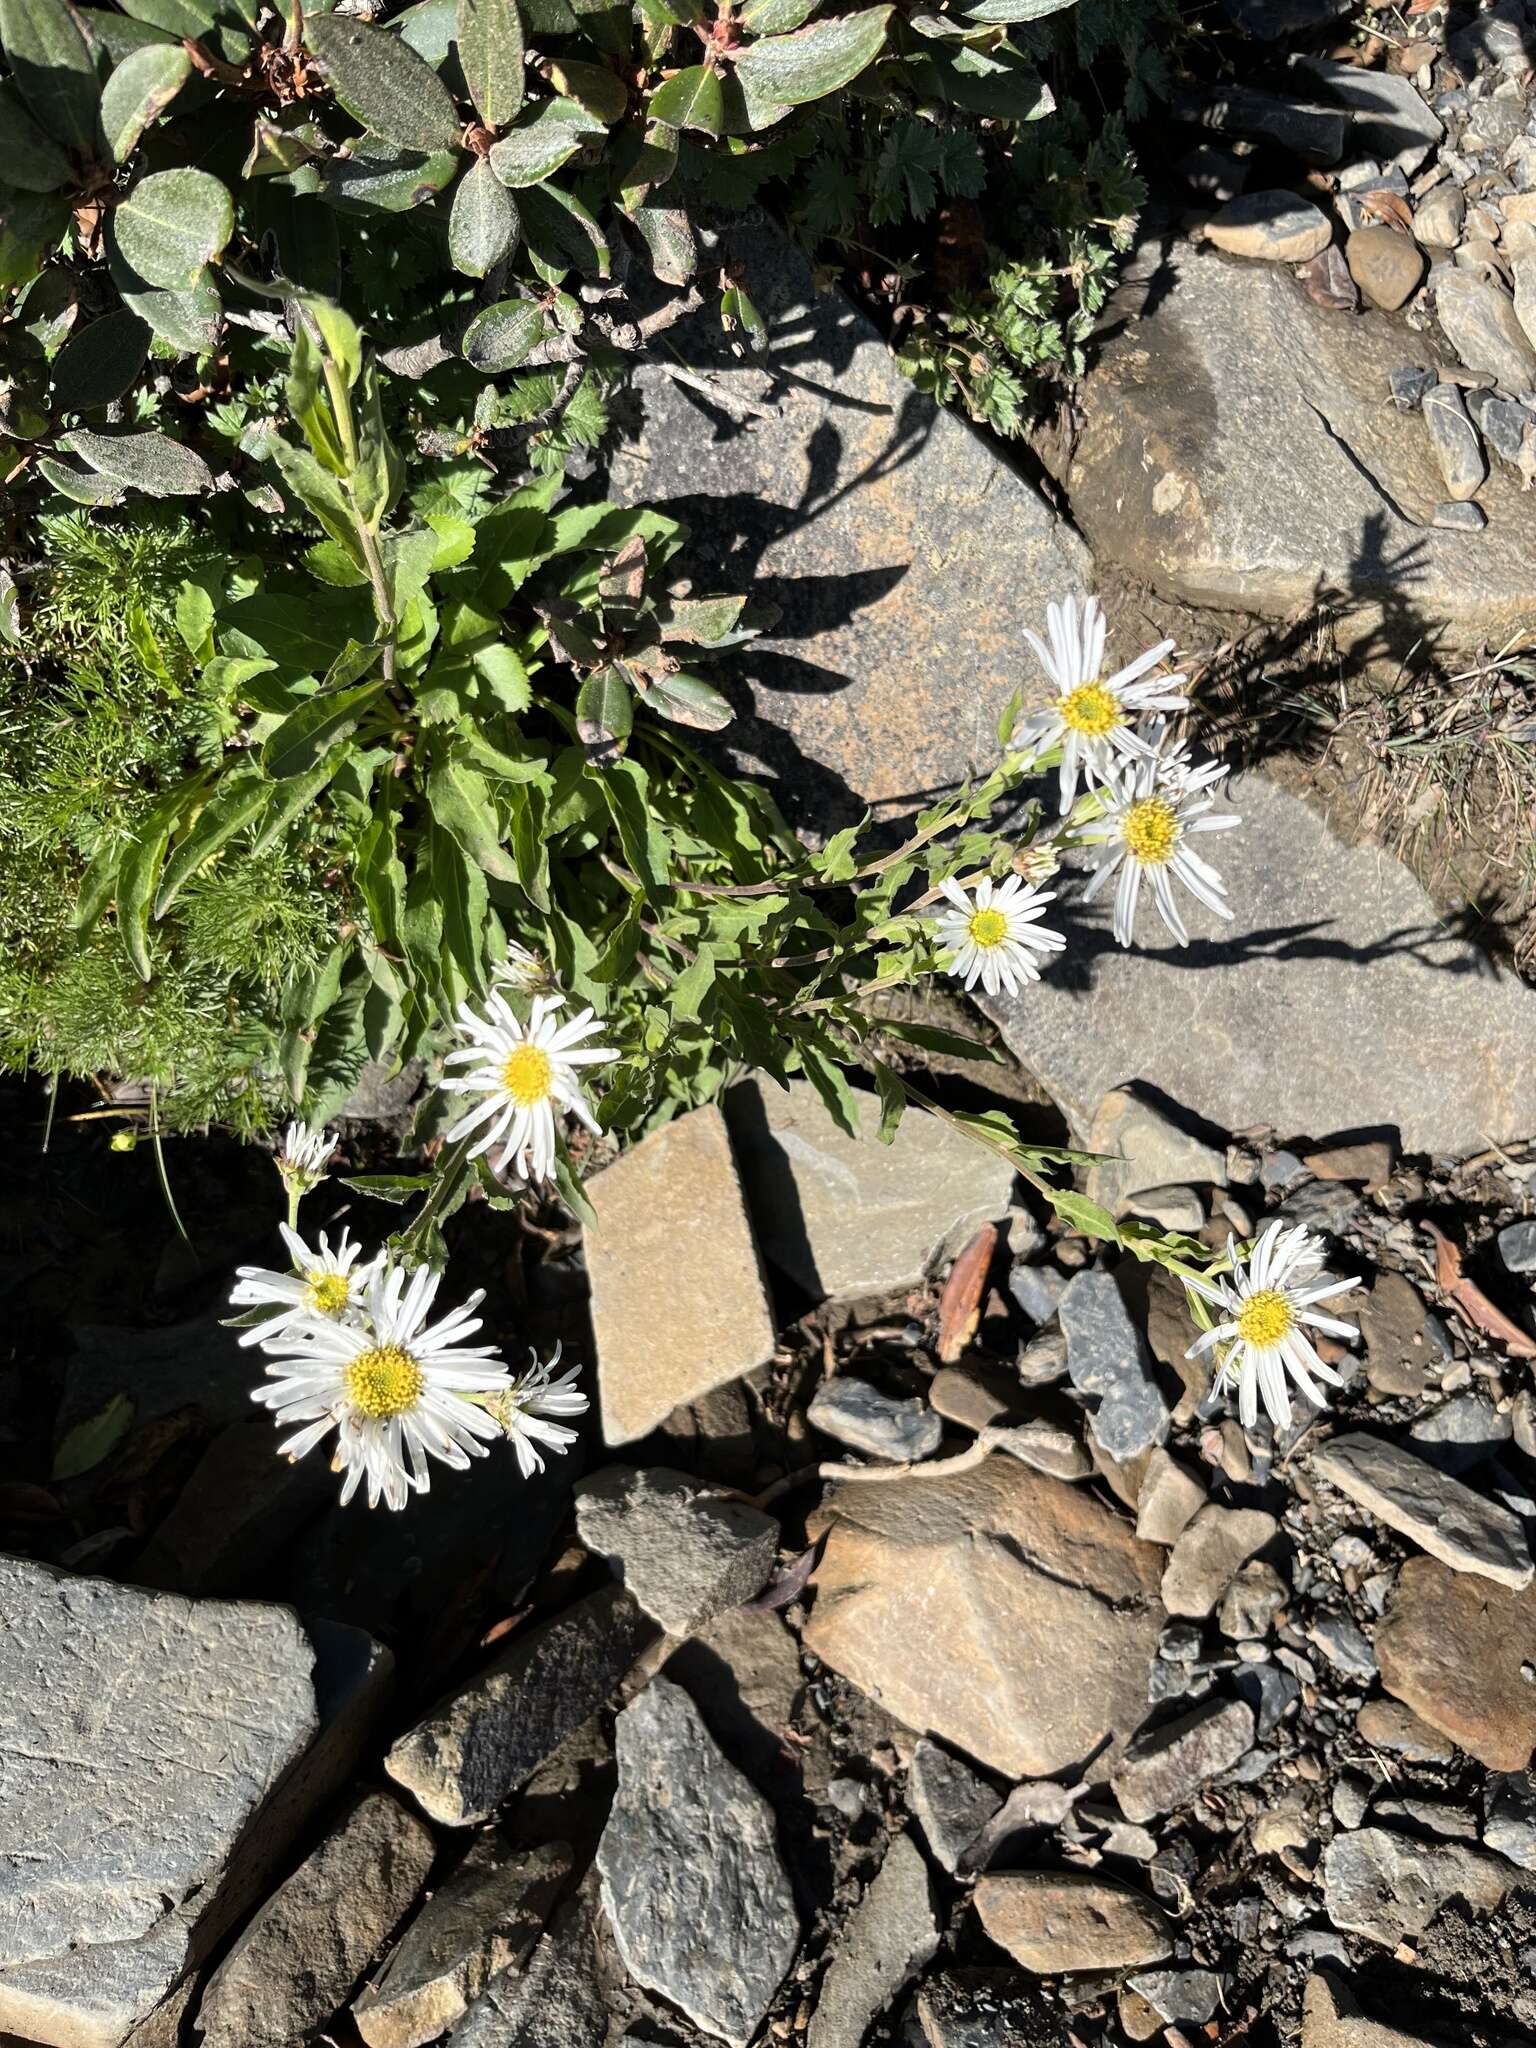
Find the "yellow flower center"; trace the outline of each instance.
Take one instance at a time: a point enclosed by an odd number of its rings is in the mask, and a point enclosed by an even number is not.
[[[323,1273],[309,1283],[306,1292],[309,1305],[320,1313],[329,1316],[336,1316],[347,1306],[350,1292],[348,1279],[340,1273]]]
[[[971,941],[977,946],[984,949],[992,949],[1002,944],[1008,936],[1008,921],[1005,914],[995,909],[977,909],[970,917],[967,928]]]
[[[1271,1348],[1280,1342],[1296,1327],[1296,1315],[1287,1297],[1278,1289],[1260,1289],[1248,1297],[1238,1315],[1237,1324],[1238,1335],[1245,1343],[1258,1348]]]
[[[367,1349],[350,1361],[343,1371],[343,1385],[347,1398],[357,1413],[370,1420],[380,1421],[394,1418],[414,1406],[425,1388],[425,1376],[415,1358],[399,1346],[389,1345]]]
[[[1104,738],[1124,721],[1124,712],[1115,694],[1101,683],[1094,682],[1078,686],[1060,700],[1059,711],[1063,720],[1070,729],[1090,738]]]
[[[551,1060],[543,1049],[533,1044],[519,1045],[505,1060],[502,1069],[503,1086],[519,1108],[528,1109],[546,1100],[550,1094],[553,1071]]]
[[[1122,832],[1126,847],[1135,860],[1146,865],[1164,865],[1172,858],[1178,839],[1178,820],[1174,807],[1161,798],[1147,797],[1130,804],[1123,821]]]

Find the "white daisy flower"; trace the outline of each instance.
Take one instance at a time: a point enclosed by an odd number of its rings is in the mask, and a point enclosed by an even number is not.
[[[515,1382],[510,1392],[492,1403],[492,1411],[505,1430],[513,1446],[522,1475],[527,1480],[545,1468],[540,1446],[561,1456],[579,1434],[553,1418],[584,1415],[589,1405],[587,1396],[575,1386],[580,1370],[574,1366],[558,1378],[551,1378],[562,1354],[558,1342],[551,1358],[543,1363],[535,1357],[528,1371]]]
[[[369,1504],[403,1508],[411,1491],[429,1491],[429,1456],[461,1471],[502,1433],[502,1425],[472,1398],[509,1392],[511,1382],[493,1347],[464,1344],[482,1325],[473,1313],[484,1296],[480,1290],[435,1324],[427,1323],[440,1278],[424,1266],[411,1273],[397,1264],[373,1272],[361,1300],[358,1321],[342,1323],[313,1314],[268,1343],[270,1385],[256,1389],[252,1398],[272,1409],[279,1426],[301,1425],[277,1447],[292,1460],[303,1456],[333,1430],[337,1432],[332,1468],[343,1474],[342,1505],[366,1482]]]
[[[1033,889],[1018,874],[1010,874],[998,885],[988,876],[978,881],[973,899],[953,877],[939,885],[950,906],[936,920],[937,943],[956,952],[948,970],[970,989],[980,980],[987,994],[1015,993],[1020,987],[1041,977],[1038,961],[1066,947],[1065,936],[1038,923],[1046,905],[1056,899],[1056,892]]]
[[[1209,1280],[1189,1277],[1187,1283],[1225,1317],[1188,1348],[1189,1358],[1220,1347],[1222,1355],[1218,1384],[1237,1382],[1240,1420],[1246,1429],[1256,1422],[1260,1395],[1277,1429],[1289,1427],[1292,1415],[1288,1376],[1319,1409],[1326,1403],[1314,1380],[1338,1387],[1344,1382],[1323,1362],[1306,1335],[1306,1326],[1346,1340],[1358,1336],[1355,1326],[1317,1311],[1317,1305],[1350,1291],[1361,1283],[1353,1278],[1314,1284],[1325,1260],[1321,1242],[1301,1224],[1287,1228],[1278,1217],[1263,1228],[1246,1260],[1239,1259],[1230,1238],[1231,1275]]]
[[[481,1099],[446,1133],[450,1143],[479,1129],[483,1134],[469,1152],[471,1159],[502,1145],[497,1171],[512,1169],[528,1180],[545,1181],[552,1175],[556,1151],[556,1109],[573,1114],[595,1133],[598,1128],[580,1083],[579,1067],[616,1059],[616,1049],[581,1043],[603,1027],[590,1007],[563,1023],[557,1015],[564,996],[534,996],[526,1025],[515,1014],[502,994],[494,988],[487,997],[484,1017],[466,1003],[458,1011],[459,1032],[470,1041],[445,1055],[447,1062],[470,1062],[470,1072],[441,1082],[445,1091],[477,1094]]]
[[[520,992],[529,993],[554,988],[554,977],[549,964],[536,952],[514,938],[508,941],[505,957],[491,969],[491,980]]]
[[[1212,814],[1214,786],[1227,771],[1219,762],[1196,768],[1177,749],[1170,757],[1151,753],[1110,776],[1101,792],[1105,815],[1078,835],[1083,844],[1102,844],[1106,850],[1083,895],[1088,902],[1117,874],[1112,930],[1122,947],[1132,944],[1139,895],[1145,877],[1162,921],[1179,946],[1189,942],[1171,883],[1177,880],[1218,917],[1231,919],[1223,878],[1188,842],[1192,835],[1235,828],[1241,821],[1237,814]]]
[[[281,1145],[274,1157],[274,1163],[290,1196],[301,1196],[320,1183],[326,1174],[329,1161],[339,1141],[336,1135],[312,1127],[301,1121],[292,1121],[288,1126]]]
[[[1153,710],[1176,711],[1187,709],[1182,673],[1142,679],[1174,649],[1173,640],[1163,640],[1114,673],[1104,675],[1106,623],[1096,597],[1084,600],[1080,617],[1077,599],[1070,597],[1046,607],[1049,649],[1030,628],[1024,634],[1058,691],[1056,701],[1024,719],[1017,728],[1017,740],[1039,752],[1062,746],[1059,780],[1061,816],[1071,812],[1081,775],[1103,780],[1120,757],[1143,757],[1148,745],[1133,728],[1138,715]]]
[[[276,1315],[243,1331],[238,1340],[242,1346],[254,1346],[314,1317],[343,1321],[356,1318],[358,1302],[380,1262],[381,1254],[359,1266],[362,1248],[343,1230],[334,1251],[324,1231],[318,1236],[318,1250],[311,1250],[292,1227],[281,1223],[278,1228],[291,1256],[292,1271],[284,1273],[253,1266],[237,1267],[237,1282],[229,1297],[232,1306],[243,1308],[276,1306]]]

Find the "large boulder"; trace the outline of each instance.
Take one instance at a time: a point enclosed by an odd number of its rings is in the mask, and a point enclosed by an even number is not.
[[[1435,362],[1429,342],[1394,315],[1372,310],[1353,318],[1316,306],[1284,267],[1238,262],[1182,241],[1144,243],[1106,313],[1098,356],[1078,392],[1083,427],[1067,484],[1073,513],[1101,560],[1114,562],[1166,594],[1195,604],[1290,620],[1326,603],[1349,639],[1380,637],[1394,654],[1427,642],[1462,647],[1504,635],[1536,611],[1536,507],[1514,470],[1498,463],[1477,495],[1490,523],[1480,534],[1435,529],[1431,516],[1447,495],[1424,420],[1392,406],[1387,381],[1394,368]]]

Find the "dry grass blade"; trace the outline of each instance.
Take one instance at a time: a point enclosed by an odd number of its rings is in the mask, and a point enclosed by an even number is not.
[[[1502,1344],[1512,1357],[1536,1358],[1536,1342],[1490,1301],[1480,1288],[1463,1272],[1461,1251],[1432,1222],[1424,1224],[1436,1244],[1436,1283],[1475,1327]]]

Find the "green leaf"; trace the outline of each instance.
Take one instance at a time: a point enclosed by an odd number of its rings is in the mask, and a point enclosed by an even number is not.
[[[461,343],[462,355],[471,366],[485,374],[493,374],[519,366],[545,337],[544,315],[537,306],[525,300],[503,300],[485,309],[468,325]]]
[[[451,183],[463,162],[459,151],[446,149],[425,153],[365,137],[353,145],[348,157],[328,160],[322,168],[322,198],[339,210],[357,214],[401,213],[427,204]]]
[[[0,160],[6,184],[33,193],[53,193],[72,181],[72,172],[69,160],[25,110],[8,82],[0,82]]]
[[[896,1073],[882,1062],[875,1062],[873,1071],[880,1103],[881,1117],[878,1133],[879,1142],[889,1145],[893,1142],[907,1106],[906,1094]]]
[[[51,486],[73,502],[89,506],[114,505],[122,501],[123,487],[113,479],[88,471],[76,471],[46,456],[39,456],[37,464],[39,472]]]
[[[188,651],[196,656],[208,643],[215,619],[214,603],[207,590],[199,583],[184,581],[178,589],[175,607],[175,620],[178,634]]]
[[[149,325],[155,336],[182,354],[209,354],[217,348],[222,327],[222,306],[217,292],[205,279],[186,292],[154,289],[135,290],[131,284],[118,283],[125,304]]]
[[[325,530],[352,560],[363,566],[363,556],[353,510],[335,477],[331,475],[308,449],[296,447],[275,437],[266,451],[269,458],[277,468],[289,490],[305,504]]]
[[[699,954],[674,981],[668,997],[668,1006],[674,1019],[680,1022],[698,1021],[701,1016],[703,1005],[714,985],[716,974],[716,961],[708,952]]]
[[[861,1136],[859,1097],[854,1093],[842,1064],[827,1040],[807,1036],[796,1039],[803,1070],[835,1122],[848,1135],[856,1139]]]
[[[101,94],[101,120],[109,152],[118,164],[126,163],[142,136],[170,106],[191,74],[191,62],[184,49],[174,45],[150,44],[132,53],[112,72]]]
[[[975,0],[975,4],[966,5],[965,12],[974,21],[992,23],[1019,23],[1037,20],[1061,11],[1074,4],[1076,0]]]
[[[200,38],[215,27],[215,15],[213,7],[201,5],[201,0],[122,0],[125,13],[137,21],[157,28],[178,40]]]
[[[515,884],[519,879],[517,865],[502,845],[501,828],[485,778],[452,758],[434,762],[427,775],[427,799],[435,821],[453,838],[465,855],[487,874]]]
[[[518,235],[519,221],[515,203],[487,159],[478,159],[457,186],[449,224],[449,253],[455,268],[466,276],[481,278],[510,254]]]
[[[121,397],[134,384],[147,359],[151,337],[149,327],[134,313],[122,308],[99,317],[77,331],[64,343],[52,365],[53,404],[62,412],[83,412],[98,409]]]
[[[731,722],[735,714],[728,700],[712,684],[694,675],[681,672],[655,677],[645,692],[644,701],[652,712],[674,723],[705,731],[719,731]]]
[[[315,798],[327,785],[342,764],[339,753],[322,761],[306,774],[291,778],[269,790],[269,805],[261,828],[253,842],[252,852],[259,855],[277,845],[292,822],[309,809]]]
[[[1120,1243],[1120,1233],[1110,1212],[1088,1198],[1069,1189],[1047,1187],[1044,1191],[1054,1210],[1070,1227],[1084,1235],[1112,1243]]]
[[[122,849],[119,841],[106,838],[98,848],[88,865],[81,883],[71,921],[72,928],[78,932],[87,932],[95,925],[112,896]]]
[[[366,710],[388,685],[382,677],[344,690],[311,698],[288,716],[268,738],[262,752],[262,766],[275,781],[308,773],[333,744],[354,732]]]
[[[0,287],[30,283],[38,274],[49,254],[57,248],[69,227],[71,208],[68,196],[9,192],[0,187]]]
[[[742,24],[758,37],[785,34],[798,30],[815,10],[818,0],[749,0],[741,15]]]
[[[84,156],[93,156],[97,147],[99,94],[91,49],[71,8],[62,0],[0,0],[0,36],[14,83],[30,111],[48,135]]]
[[[683,209],[641,206],[634,209],[630,216],[645,241],[655,275],[663,283],[675,286],[685,286],[696,273],[698,262],[697,245],[688,215]]]
[[[76,1478],[100,1465],[122,1440],[132,1425],[136,1414],[135,1402],[128,1393],[120,1391],[112,1396],[100,1411],[72,1427],[61,1439],[51,1467],[51,1481],[60,1482]]]
[[[200,867],[260,814],[272,793],[272,785],[262,778],[246,775],[231,779],[221,786],[203,807],[190,831],[181,839],[167,861],[152,909],[155,920],[163,918],[184,885]]]
[[[598,754],[610,753],[628,739],[633,727],[633,698],[629,686],[616,666],[609,665],[588,676],[582,684],[576,699],[575,712],[578,733],[584,745]]]
[[[647,895],[654,899],[669,887],[671,856],[670,845],[650,802],[649,779],[642,767],[632,759],[622,758],[588,771],[597,781],[614,822],[627,863],[639,879]]]
[[[604,65],[559,56],[549,59],[549,77],[558,92],[580,103],[594,119],[610,127],[623,120],[629,105],[629,92],[622,79]]]
[[[198,169],[179,169],[153,173],[138,182],[112,216],[113,233],[123,258],[147,284],[172,291],[189,291],[202,281],[203,268],[221,254],[234,229],[233,205],[227,188],[216,178]]]
[[[8,567],[0,562],[0,639],[13,648],[21,648],[25,644],[21,625],[19,592]]]
[[[994,1062],[1002,1062],[1004,1055],[998,1049],[966,1036],[928,1024],[882,1017],[879,1026],[882,1033],[930,1052],[952,1057]]]
[[[515,716],[520,715],[530,707],[532,699],[531,681],[523,662],[512,648],[503,642],[475,649],[472,658],[476,671],[481,676],[503,710]]]
[[[821,21],[788,35],[767,37],[747,47],[738,57],[735,70],[754,127],[768,125],[776,107],[802,105],[821,99],[847,85],[877,56],[884,43],[892,7],[880,6]]]
[[[424,1194],[434,1186],[434,1176],[427,1174],[375,1174],[371,1175],[340,1176],[341,1184],[351,1189],[396,1205],[403,1205],[419,1194]]]
[[[460,63],[472,101],[486,127],[498,130],[507,126],[517,114],[524,100],[524,39],[521,18],[514,0],[457,0],[456,33]]]
[[[561,97],[546,101],[522,117],[490,151],[489,160],[499,180],[510,188],[521,189],[541,184],[589,142],[605,138],[608,130],[575,100]]]
[[[106,435],[78,429],[64,439],[63,444],[95,470],[120,485],[130,486],[157,497],[201,494],[212,490],[214,478],[200,455],[160,432]]]
[[[396,32],[332,13],[306,19],[305,32],[309,46],[321,63],[341,104],[372,133],[400,146],[426,152],[455,149],[461,126],[449,91],[438,76]]]
[[[141,980],[147,983],[152,979],[148,940],[151,907],[170,832],[185,803],[197,792],[201,779],[192,778],[177,787],[148,814],[133,845],[126,851],[117,874],[116,901],[118,932],[130,963]]]
[[[714,136],[720,135],[724,114],[723,91],[718,73],[707,65],[688,66],[663,83],[651,96],[647,109],[648,118],[678,129],[692,129]]]

